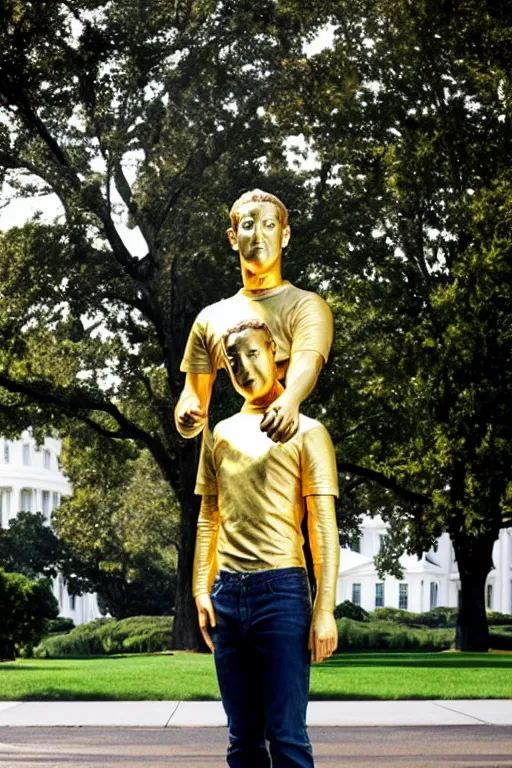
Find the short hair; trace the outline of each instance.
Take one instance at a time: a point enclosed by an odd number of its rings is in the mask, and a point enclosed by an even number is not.
[[[248,319],[240,322],[234,326],[230,327],[222,336],[222,346],[225,352],[226,350],[226,345],[228,337],[233,334],[242,332],[242,331],[251,329],[256,330],[263,330],[266,334],[270,343],[275,346],[275,340],[267,325],[261,320],[255,318],[253,319]]]
[[[240,219],[239,208],[243,205],[250,202],[268,202],[272,203],[276,206],[280,223],[283,228],[288,225],[288,211],[280,199],[276,196],[256,188],[241,195],[234,203],[231,208],[230,213],[231,226],[236,233]]]

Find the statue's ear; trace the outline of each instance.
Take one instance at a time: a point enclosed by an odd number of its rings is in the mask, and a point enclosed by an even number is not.
[[[291,230],[290,225],[288,225],[283,229],[282,236],[282,248],[285,248],[288,244],[290,240],[291,234]]]
[[[237,235],[234,229],[230,227],[227,231],[227,234],[229,242],[233,250],[239,251],[238,250]]]

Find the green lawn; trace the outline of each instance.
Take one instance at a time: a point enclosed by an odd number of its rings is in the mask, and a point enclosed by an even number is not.
[[[0,664],[0,700],[130,700],[219,699],[212,656],[177,652],[171,655],[133,655],[67,660],[22,660],[12,663]],[[340,654],[323,663],[312,667],[311,698],[340,700],[375,699],[512,698],[512,654],[398,653]]]

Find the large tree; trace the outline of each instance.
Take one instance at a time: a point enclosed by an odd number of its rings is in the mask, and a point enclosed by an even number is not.
[[[300,124],[318,153],[321,171],[316,181],[316,226],[319,257],[311,259],[331,286],[339,339],[330,378],[322,380],[318,393],[339,444],[340,467],[346,474],[347,499],[351,499],[350,512],[370,507],[393,524],[380,564],[387,565],[394,550],[424,551],[444,529],[453,540],[461,581],[461,603],[457,627],[457,647],[467,650],[485,650],[489,647],[483,585],[492,566],[492,548],[501,528],[509,524],[512,475],[512,261],[511,213],[512,209],[512,81],[511,5],[472,0],[456,3],[392,1],[347,2],[333,9],[334,45],[303,66],[296,101],[281,104],[281,114],[293,133]]]
[[[13,436],[30,423],[38,435],[75,417],[106,438],[135,440],[150,451],[181,503],[175,646],[193,648],[199,642],[191,593],[191,564],[198,506],[193,490],[198,441],[178,441],[173,422],[173,407],[182,386],[179,363],[189,327],[196,312],[207,303],[233,292],[239,282],[236,258],[224,242],[227,205],[244,188],[267,182],[293,206],[300,191],[287,167],[282,135],[266,108],[288,84],[289,65],[301,55],[301,40],[316,17],[296,13],[292,5],[208,1],[168,3],[164,0],[71,0],[60,2],[6,0],[0,10],[0,177],[19,196],[55,195],[58,217],[52,225],[37,220],[0,236],[0,276],[3,300],[0,309],[0,431]],[[121,222],[137,229],[145,252],[138,258],[128,245]]]

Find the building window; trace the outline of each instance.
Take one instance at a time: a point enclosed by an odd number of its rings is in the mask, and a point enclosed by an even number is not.
[[[486,607],[488,610],[492,610],[493,602],[493,585],[491,584],[487,584],[486,591]]]
[[[52,506],[52,510],[56,509],[59,505],[60,502],[59,497],[59,493],[57,492],[53,492]]]
[[[7,440],[4,440],[4,462],[8,464],[10,461],[10,448],[9,444]]]
[[[50,491],[42,491],[42,511],[45,518],[49,520],[51,511],[50,506]]]
[[[77,610],[76,609],[76,597],[75,595],[71,595],[69,599],[70,606],[70,610],[73,611]]]
[[[350,544],[350,548],[353,552],[360,553],[361,551],[361,538],[359,537],[354,536],[351,540]]]
[[[375,586],[375,606],[376,608],[380,607],[384,607],[384,583],[377,583]]]
[[[45,449],[43,449],[43,465],[44,469],[50,469],[51,467],[51,455],[49,450]]]
[[[431,610],[437,607],[438,603],[438,584],[435,582],[430,582],[430,608]]]
[[[382,551],[384,544],[386,536],[386,534],[379,534],[379,552]]]
[[[352,586],[352,602],[356,605],[360,606],[361,604],[361,584],[359,583],[353,583]]]
[[[399,609],[408,610],[408,583],[399,583]]]
[[[30,444],[23,444],[22,451],[22,455],[23,465],[28,466],[30,465]]]
[[[32,503],[33,493],[31,489],[22,489],[20,496],[20,511],[31,512],[32,510]]]

